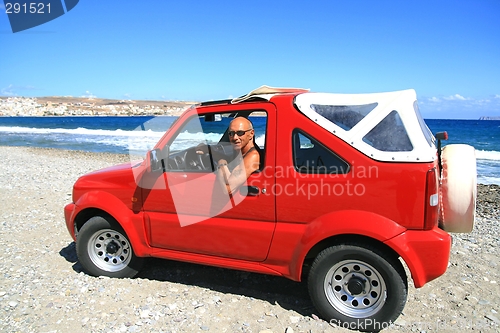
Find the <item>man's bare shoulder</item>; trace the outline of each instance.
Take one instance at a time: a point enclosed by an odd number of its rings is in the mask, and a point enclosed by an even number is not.
[[[247,175],[260,168],[260,155],[257,150],[253,150],[249,152],[244,156],[244,161],[245,167],[247,171]]]
[[[244,160],[247,161],[255,162],[255,161],[259,162],[260,160],[260,155],[258,151],[256,150],[251,150],[253,151],[249,151],[244,157]]]

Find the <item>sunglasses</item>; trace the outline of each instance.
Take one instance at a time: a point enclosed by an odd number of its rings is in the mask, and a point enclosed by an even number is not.
[[[240,137],[244,135],[247,132],[252,130],[253,129],[249,129],[244,131],[243,130],[233,131],[229,131],[228,133],[230,137],[232,137],[236,134]]]

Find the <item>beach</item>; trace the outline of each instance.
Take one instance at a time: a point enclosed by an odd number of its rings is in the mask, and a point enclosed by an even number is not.
[[[66,228],[62,208],[71,201],[72,186],[79,176],[91,171],[130,160],[128,155],[37,148],[0,146],[0,160],[4,161],[0,173],[0,291],[0,332],[7,332],[222,332],[351,332],[319,319],[307,293],[307,285],[276,277],[165,260],[149,259],[138,277],[131,279],[115,279],[90,276],[84,273],[76,258],[75,246]],[[496,185],[479,185],[475,227],[471,234],[453,234],[453,243],[447,273],[419,289],[414,288],[410,278],[408,300],[402,315],[384,332],[500,332],[500,206],[500,187]]]

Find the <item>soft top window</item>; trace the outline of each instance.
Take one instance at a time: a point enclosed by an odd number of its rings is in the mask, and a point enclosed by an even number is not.
[[[418,121],[425,138],[430,147],[434,147],[434,140],[435,142],[434,136],[426,124],[419,111],[419,109],[417,101],[415,101],[413,105],[414,106],[414,110],[417,116]]]
[[[409,151],[413,150],[413,146],[397,111],[392,111],[378,124],[368,133],[363,137],[363,141],[373,147],[381,151],[393,152],[402,151]]]
[[[354,127],[357,124],[369,113],[376,107],[377,107],[378,103],[370,103],[372,104],[360,105],[324,105],[312,104],[311,107],[314,111],[338,126],[347,131]]]

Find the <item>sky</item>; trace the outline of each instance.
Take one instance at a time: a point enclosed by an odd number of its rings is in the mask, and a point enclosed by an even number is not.
[[[0,96],[40,97],[45,96],[82,96],[117,99],[206,101],[240,96],[262,85],[308,88],[315,92],[366,93],[413,89],[417,92],[420,110],[424,118],[476,119],[482,116],[500,116],[500,0],[384,1],[234,1],[107,0],[103,1],[81,0],[71,11],[45,24],[17,33],[12,32],[4,3],[0,3]]]

